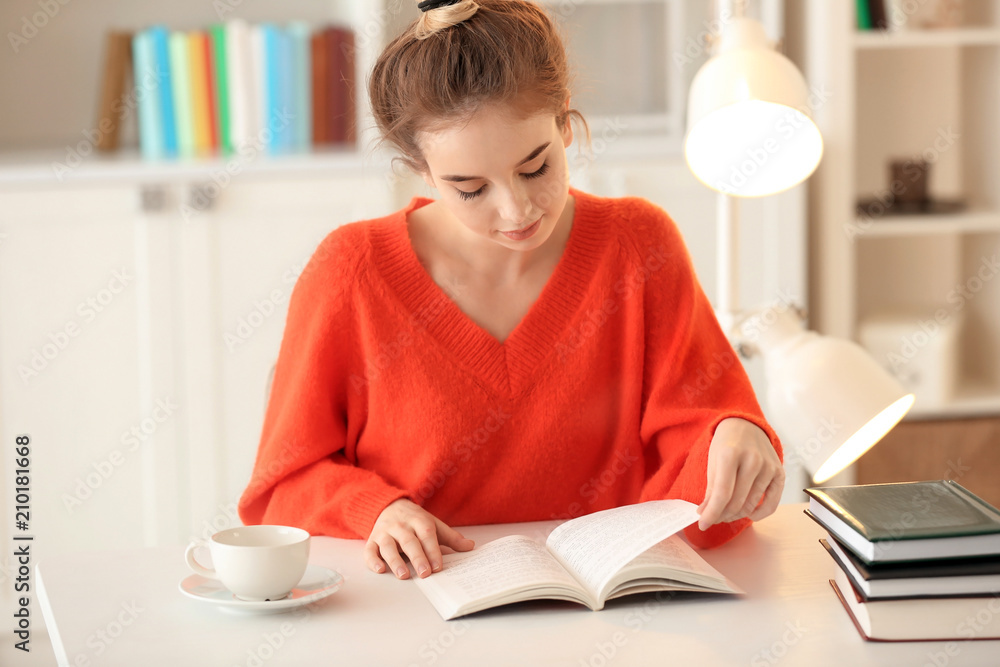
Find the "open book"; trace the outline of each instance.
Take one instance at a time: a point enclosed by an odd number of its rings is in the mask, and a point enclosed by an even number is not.
[[[698,520],[695,504],[680,500],[660,500],[625,506],[594,513],[565,522],[551,532],[544,544],[523,535],[512,535],[489,542],[469,552],[444,555],[443,570],[415,582],[445,620],[514,602],[539,599],[567,600],[583,604],[594,610],[602,609],[607,600],[634,593],[658,591],[686,591],[732,593],[743,592],[708,564],[675,533]]]

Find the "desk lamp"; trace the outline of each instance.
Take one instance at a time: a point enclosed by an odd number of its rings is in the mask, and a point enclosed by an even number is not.
[[[824,149],[821,134],[810,116],[807,85],[794,64],[771,46],[761,23],[745,16],[742,2],[735,2],[730,17],[723,13],[722,29],[713,55],[694,76],[690,91],[684,153],[690,169],[701,182],[718,192],[717,225],[718,316],[721,324],[745,355],[763,354],[768,387],[769,416],[777,432],[799,455],[814,484],[824,482],[854,462],[902,419],[915,399],[855,342],[825,337],[804,328],[801,316],[790,310],[765,309],[742,313],[738,306],[738,198],[774,195],[805,181],[817,167]]]

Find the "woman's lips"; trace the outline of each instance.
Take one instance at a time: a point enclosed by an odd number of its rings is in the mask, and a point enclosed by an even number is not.
[[[541,217],[530,226],[520,231],[502,231],[501,233],[508,238],[515,241],[519,241],[527,239],[534,235],[540,226]]]

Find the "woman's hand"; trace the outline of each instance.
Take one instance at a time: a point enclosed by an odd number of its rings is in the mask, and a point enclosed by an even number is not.
[[[366,562],[370,569],[379,574],[391,569],[399,579],[409,579],[409,570],[402,557],[401,552],[407,556],[421,578],[441,570],[443,565],[440,544],[458,551],[467,551],[473,549],[474,543],[408,499],[399,499],[387,506],[377,518],[364,549]]]
[[[757,426],[743,419],[729,418],[719,423],[710,445],[708,459],[706,496],[698,509],[700,516],[698,526],[701,531],[717,523],[730,522],[746,517],[756,521],[773,513],[779,503],[784,483],[784,468],[766,434]]]

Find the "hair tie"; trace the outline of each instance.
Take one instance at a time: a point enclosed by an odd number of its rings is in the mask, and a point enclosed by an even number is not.
[[[435,9],[456,4],[462,0],[424,0],[416,5],[422,12],[426,12]]]

